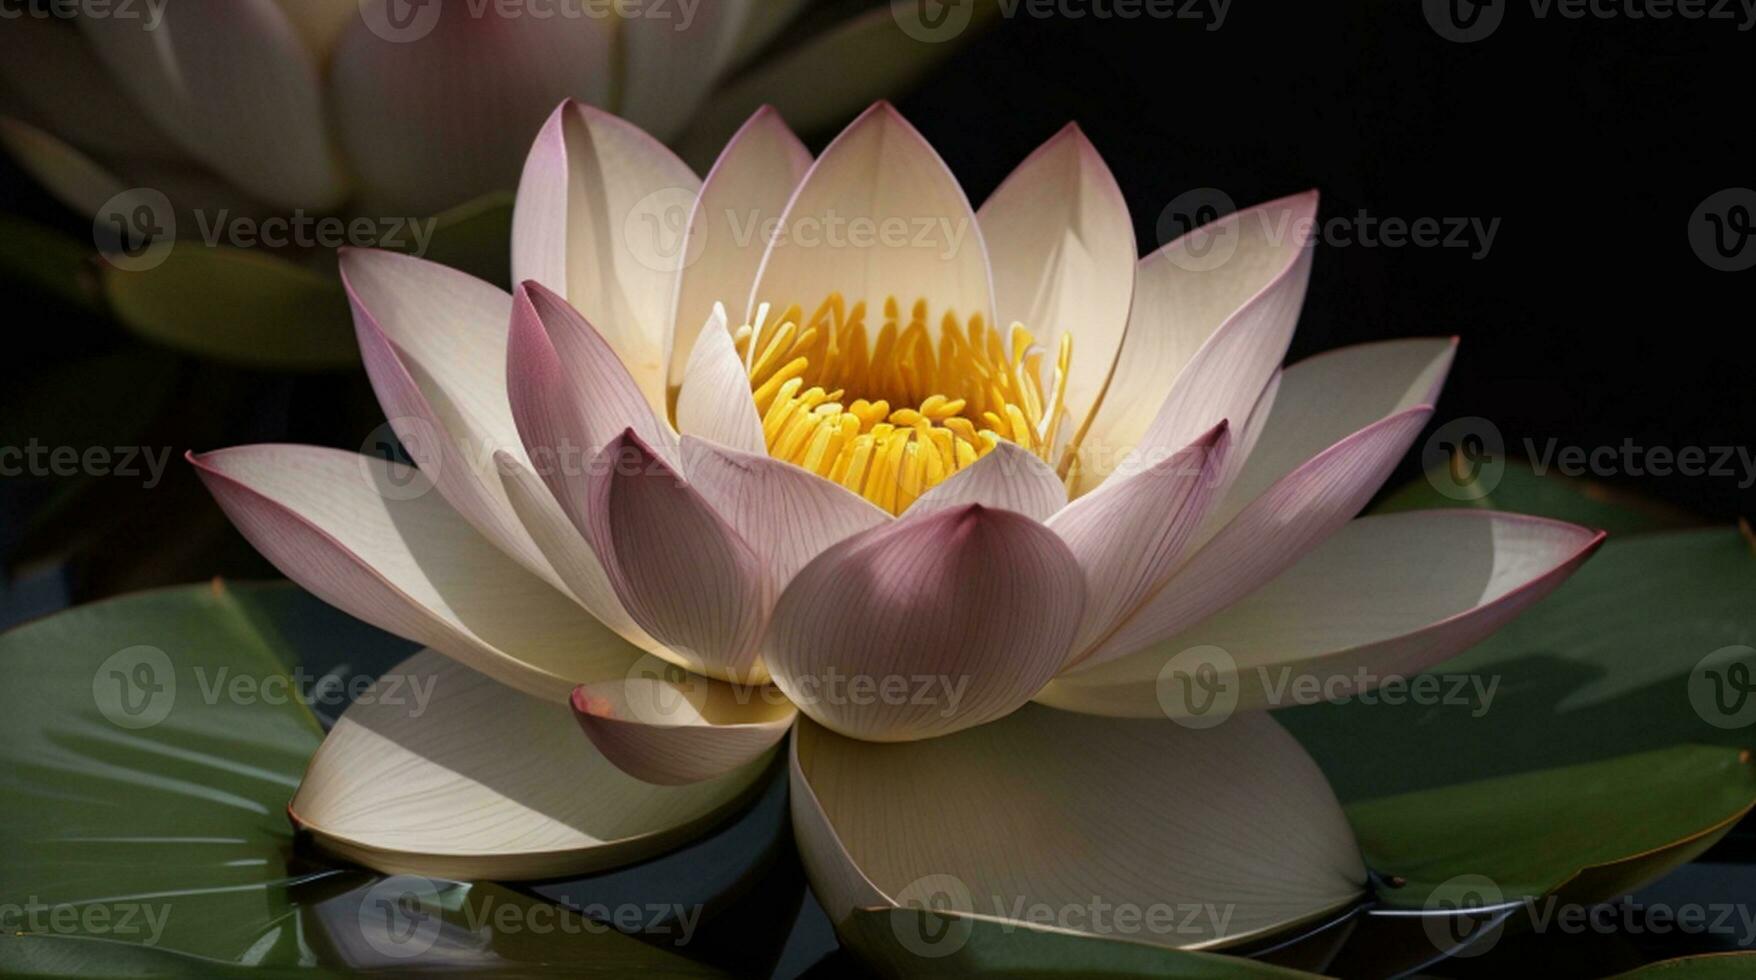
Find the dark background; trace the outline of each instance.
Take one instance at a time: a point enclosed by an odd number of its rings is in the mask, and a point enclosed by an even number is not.
[[[1471,258],[1475,249],[1321,245],[1291,358],[1382,337],[1458,334],[1462,345],[1434,422],[1479,415],[1496,424],[1515,453],[1525,444],[1664,447],[1751,446],[1756,408],[1749,301],[1756,271],[1720,272],[1698,258],[1686,234],[1690,216],[1710,193],[1756,183],[1756,31],[1739,31],[1739,21],[1536,18],[1529,0],[1498,0],[1504,17],[1492,34],[1469,44],[1444,39],[1429,23],[1419,0],[1330,3],[1235,0],[1217,31],[1196,20],[1012,17],[899,106],[940,150],[977,203],[1032,149],[1070,119],[1078,122],[1112,167],[1131,207],[1142,252],[1158,246],[1159,215],[1180,193],[1217,188],[1242,207],[1314,187],[1322,192],[1321,216],[1501,219],[1486,257]],[[1661,478],[1604,473],[1605,481],[1664,497],[1721,521],[1756,513],[1741,467],[1735,475]]]

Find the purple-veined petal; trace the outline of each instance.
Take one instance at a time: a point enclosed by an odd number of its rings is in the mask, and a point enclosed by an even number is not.
[[[1037,456],[1013,443],[1002,441],[984,456],[932,488],[909,506],[905,513],[912,516],[974,504],[1016,512],[1044,522],[1067,503],[1066,487],[1051,467]]]

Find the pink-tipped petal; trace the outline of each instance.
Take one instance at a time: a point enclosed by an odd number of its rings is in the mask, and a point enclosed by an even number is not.
[[[1113,481],[1062,509],[1047,523],[1069,546],[1085,573],[1089,597],[1078,646],[1080,650],[1104,637],[1161,588],[1184,559],[1215,497],[1230,445],[1229,425],[1222,422],[1183,450],[1137,474]]]
[[[726,315],[723,305],[714,303],[708,321],[696,337],[677,399],[676,416],[678,431],[686,436],[695,436],[733,449],[760,454],[766,451],[763,427],[752,396],[749,377],[726,328]]]
[[[716,304],[725,304],[732,314],[741,318],[767,245],[766,232],[778,220],[813,158],[776,111],[764,106],[751,117],[725,147],[705,179],[699,196],[691,210],[668,340],[669,385],[679,385],[698,332]]]
[[[763,455],[747,453],[686,436],[681,447],[685,473],[689,481],[761,559],[773,590],[778,594],[800,569],[828,547],[851,536],[892,521],[890,515],[859,496],[798,466]]]
[[[800,184],[767,251],[745,314],[750,315],[762,301],[781,309],[795,303],[809,310],[831,292],[840,292],[850,303],[864,301],[876,309],[892,295],[906,307],[922,296],[932,304],[934,318],[949,310],[964,318],[979,314],[993,324],[993,295],[988,258],[982,235],[966,196],[943,161],[921,135],[889,103],[878,103],[853,122],[827,147]]]
[[[584,531],[629,614],[692,671],[741,683],[760,683],[769,679],[756,650],[773,592],[760,557],[702,495],[631,430],[611,442],[590,467],[583,501]]]
[[[289,208],[328,210],[339,204],[345,192],[344,179],[328,137],[317,63],[288,17],[273,0],[190,0],[161,6],[156,17],[81,17],[78,21],[99,58],[115,77],[128,80],[131,94],[155,124],[190,155],[261,200]]]
[[[667,148],[631,124],[591,106],[569,101],[552,112],[531,149],[519,185],[512,232],[513,282],[535,280],[576,306],[599,329],[624,363],[654,410],[663,413],[666,405],[666,345],[677,272],[683,257],[684,222],[700,189],[700,179]]]
[[[559,703],[579,683],[623,676],[640,659],[640,652],[557,591],[510,560],[456,514],[413,468],[353,453],[304,446],[264,445],[242,447],[190,457],[207,487],[242,534],[283,573],[325,601],[380,628],[430,646],[518,690]]]
[[[1032,453],[1010,442],[1000,442],[984,456],[932,488],[911,504],[906,513],[913,516],[974,504],[1016,512],[1044,522],[1067,504],[1066,487],[1050,466]]]
[[[660,785],[683,785],[712,779],[751,763],[773,750],[790,728],[797,711],[774,688],[766,686],[754,691],[672,668],[668,671],[656,668],[626,679],[583,685],[574,691],[571,702],[576,720],[594,746],[620,770],[645,782]]]
[[[359,179],[361,196],[376,207],[416,216],[432,214],[495,190],[514,190],[531,137],[560,100],[571,98],[603,103],[611,92],[611,22],[601,17],[505,16],[492,7],[482,13],[451,3],[414,11],[409,36],[386,36],[385,18],[401,1],[392,0],[387,10],[357,11],[335,49],[329,69],[329,90],[338,136]]]
[[[1315,218],[1317,194],[1309,192],[1240,211],[1184,235],[1138,263],[1130,321],[1105,395],[1078,447],[1078,495],[1094,487],[1136,450],[1152,453],[1176,450],[1221,419],[1244,420],[1285,355],[1308,280],[1311,259],[1310,224]]]
[[[1281,479],[1246,507],[1182,565],[1180,569],[1098,646],[1083,652],[1071,670],[1078,672],[1149,646],[1203,620],[1246,595],[1287,568],[1359,512],[1386,479],[1433,412],[1424,405],[1391,416],[1350,435]]]
[[[1209,522],[1208,532],[1214,532],[1278,480],[1332,444],[1375,421],[1423,404],[1435,405],[1458,346],[1454,338],[1420,338],[1364,344],[1324,352],[1286,368],[1280,390],[1261,425],[1262,435]]]
[[[1186,708],[1178,699],[1160,699],[1159,682],[1166,665],[1182,652],[1197,648],[1222,650],[1205,658],[1217,668],[1216,681],[1238,695],[1233,711],[1287,706],[1356,695],[1391,680],[1402,682],[1477,643],[1552,591],[1585,561],[1603,540],[1603,533],[1546,519],[1476,510],[1439,510],[1371,516],[1351,521],[1303,559],[1262,588],[1204,622],[1137,653],[1056,680],[1037,700],[1067,710],[1123,717],[1157,717]]]
[[[903,741],[944,735],[1001,718],[1029,700],[1057,671],[1068,655],[1085,602],[1085,584],[1075,559],[1058,537],[1034,520],[1006,511],[970,505],[900,521],[862,534],[828,549],[796,576],[777,603],[763,653],[777,685],[808,716],[843,734],[876,741]]]
[[[1063,401],[1070,421],[1063,431],[1076,430],[1095,404],[1112,369],[1128,320],[1137,253],[1130,215],[1120,189],[1101,156],[1076,125],[1070,124],[1029,156],[982,205],[978,215],[993,266],[997,324],[1022,323],[1037,334],[1052,359],[1063,333],[1073,334],[1073,358]]]

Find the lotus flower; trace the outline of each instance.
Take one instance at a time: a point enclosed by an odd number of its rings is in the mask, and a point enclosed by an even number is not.
[[[135,281],[105,287],[109,303],[126,322],[156,339],[234,360],[326,366],[347,354],[345,303],[328,279],[312,282],[310,271],[332,274],[334,238],[423,253],[433,235],[426,219],[458,207],[447,223],[477,216],[483,195],[512,189],[531,133],[562,97],[612,108],[666,141],[716,150],[749,112],[763,100],[784,99],[814,126],[839,125],[873,97],[909,84],[955,46],[918,43],[901,32],[888,7],[868,11],[753,61],[805,8],[804,0],[603,3],[598,0],[542,0],[528,4],[453,0],[180,0],[113,5],[66,19],[13,16],[0,38],[0,140],[30,174],[80,214],[126,224],[129,236],[227,246],[151,288],[144,265],[126,267]],[[312,342],[311,307],[333,300],[340,354]],[[326,234],[254,230],[270,218],[313,220],[323,216],[346,218]],[[305,340],[281,340],[272,352],[250,338],[251,323],[284,321]],[[267,303],[271,294],[291,310],[236,315],[243,297]],[[201,336],[195,320],[225,325],[242,339],[215,342]],[[799,76],[818,77],[826,60],[836,65],[836,85],[801,84]],[[211,282],[217,277],[238,285],[215,298]],[[235,234],[239,218],[259,223]],[[372,231],[346,231],[357,218]],[[134,225],[140,206],[155,213]]]
[[[1229,215],[1138,260],[1128,208],[1097,150],[1071,125],[1026,159],[977,212],[929,144],[888,104],[872,106],[814,160],[774,111],[760,110],[732,139],[704,181],[629,121],[571,102],[548,118],[525,165],[514,221],[513,294],[406,255],[352,250],[342,259],[363,357],[380,402],[418,467],[330,449],[262,444],[191,457],[230,519],[288,575],[328,603],[428,647],[390,675],[438,676],[432,706],[417,716],[388,698],[362,697],[326,737],[290,807],[294,820],[330,850],[377,869],[462,877],[543,878],[632,862],[680,841],[748,794],[789,731],[793,824],[813,886],[832,917],[948,892],[978,913],[1016,918],[1024,908],[1198,902],[1226,913],[1154,941],[1186,947],[1234,943],[1348,906],[1367,888],[1360,850],[1322,773],[1265,708],[1358,693],[1387,677],[1417,673],[1472,644],[1552,590],[1596,548],[1603,535],[1556,521],[1471,510],[1354,518],[1423,428],[1454,353],[1452,338],[1364,344],[1281,368],[1307,285],[1317,195],[1304,193]],[[679,195],[693,203],[680,249],[650,248],[648,210]],[[1223,710],[1181,695],[1192,676]]]

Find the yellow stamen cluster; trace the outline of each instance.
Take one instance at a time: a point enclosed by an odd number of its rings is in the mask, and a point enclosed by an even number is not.
[[[1023,325],[1013,324],[1008,339],[986,325],[979,314],[961,323],[952,312],[943,315],[936,335],[930,330],[926,300],[917,300],[905,321],[894,298],[887,299],[875,338],[869,335],[864,301],[848,307],[840,294],[831,294],[808,320],[796,304],[770,321],[766,304],[759,308],[754,322],[737,329],[734,340],[746,367],[770,456],[794,463],[841,484],[891,513],[900,513],[928,489],[990,452],[1003,439],[1049,460],[1065,410],[1061,403],[1071,354],[1070,336],[1061,336],[1052,384],[1046,392],[1041,380],[1043,351]]]

